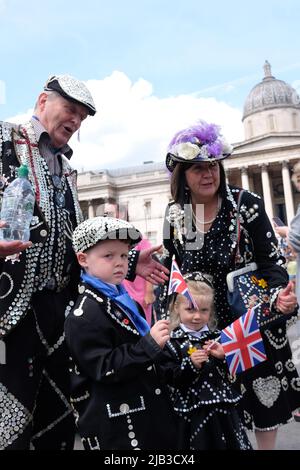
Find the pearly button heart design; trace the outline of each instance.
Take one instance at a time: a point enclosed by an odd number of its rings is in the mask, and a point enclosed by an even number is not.
[[[253,381],[253,389],[261,404],[269,408],[271,408],[278,398],[280,394],[281,388],[281,384],[279,379],[274,376],[270,376],[263,378],[261,377]]]

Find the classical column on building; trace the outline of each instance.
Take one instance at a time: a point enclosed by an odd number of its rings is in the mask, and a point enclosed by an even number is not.
[[[250,189],[248,173],[248,168],[246,167],[242,167],[241,170],[241,174],[242,188],[246,190],[248,190]]]
[[[248,171],[249,188],[250,191],[253,191],[254,186],[253,175],[252,171]]]
[[[291,179],[289,169],[288,162],[283,160],[282,165],[282,175],[283,185],[284,195],[286,210],[287,220],[288,224],[294,216],[295,211],[294,208],[293,194],[292,187]]]
[[[90,200],[88,202],[88,217],[89,219],[95,217],[95,210],[93,204],[93,202],[94,201]]]
[[[261,173],[263,192],[265,207],[267,214],[271,221],[274,216],[273,206],[272,195],[270,180],[267,165],[263,164],[262,166],[261,164]]]

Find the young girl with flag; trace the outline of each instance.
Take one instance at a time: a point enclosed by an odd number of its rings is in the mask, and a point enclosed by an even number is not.
[[[221,331],[213,330],[214,318],[214,292],[208,280],[200,273],[190,273],[184,282],[189,293],[189,298],[185,290],[177,295],[174,301],[170,305],[170,318],[172,331],[168,345],[170,351],[168,360],[163,367],[164,377],[169,385],[170,393],[174,409],[180,418],[179,432],[183,448],[192,450],[227,449],[250,450],[251,446],[239,417],[236,406],[241,397],[231,386],[228,378],[229,374],[222,345],[218,341]],[[193,304],[189,299],[193,298]]]

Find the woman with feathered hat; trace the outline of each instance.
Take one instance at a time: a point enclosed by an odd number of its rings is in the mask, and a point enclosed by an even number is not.
[[[296,296],[292,291],[284,265],[284,259],[278,254],[276,237],[265,210],[263,200],[257,195],[248,191],[243,192],[241,205],[238,212],[238,201],[242,189],[227,184],[222,160],[230,156],[232,150],[222,135],[219,126],[201,121],[200,122],[175,134],[169,145],[166,158],[166,165],[171,174],[171,191],[173,199],[167,207],[164,228],[165,265],[169,267],[174,255],[183,274],[196,271],[212,275],[215,292],[216,315],[219,329],[223,329],[235,320],[227,300],[227,290],[226,277],[228,273],[253,261],[257,263],[270,287],[271,308],[275,315],[292,314],[296,309]],[[279,325],[271,325],[262,333],[268,360],[244,373],[240,379],[243,393],[243,412],[246,425],[251,429],[255,429],[259,449],[271,449],[275,446],[276,431],[279,426],[288,422],[292,417],[292,411],[298,407],[300,402],[300,380],[291,358],[291,353],[286,334],[286,322]],[[167,316],[167,286],[163,287],[158,300],[161,305],[161,314]],[[238,223],[240,235],[238,260],[236,259],[237,245],[236,231]]]

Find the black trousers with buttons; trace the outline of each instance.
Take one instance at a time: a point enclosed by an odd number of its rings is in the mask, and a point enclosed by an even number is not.
[[[5,339],[6,353],[6,364],[0,364],[0,427],[0,449],[13,449],[23,450],[31,448],[43,450],[72,450],[74,445],[75,425],[71,407],[69,403],[70,392],[69,373],[69,356],[64,339],[64,324],[66,308],[70,300],[70,293],[68,288],[59,293],[44,291],[33,296],[31,307],[25,317]]]

